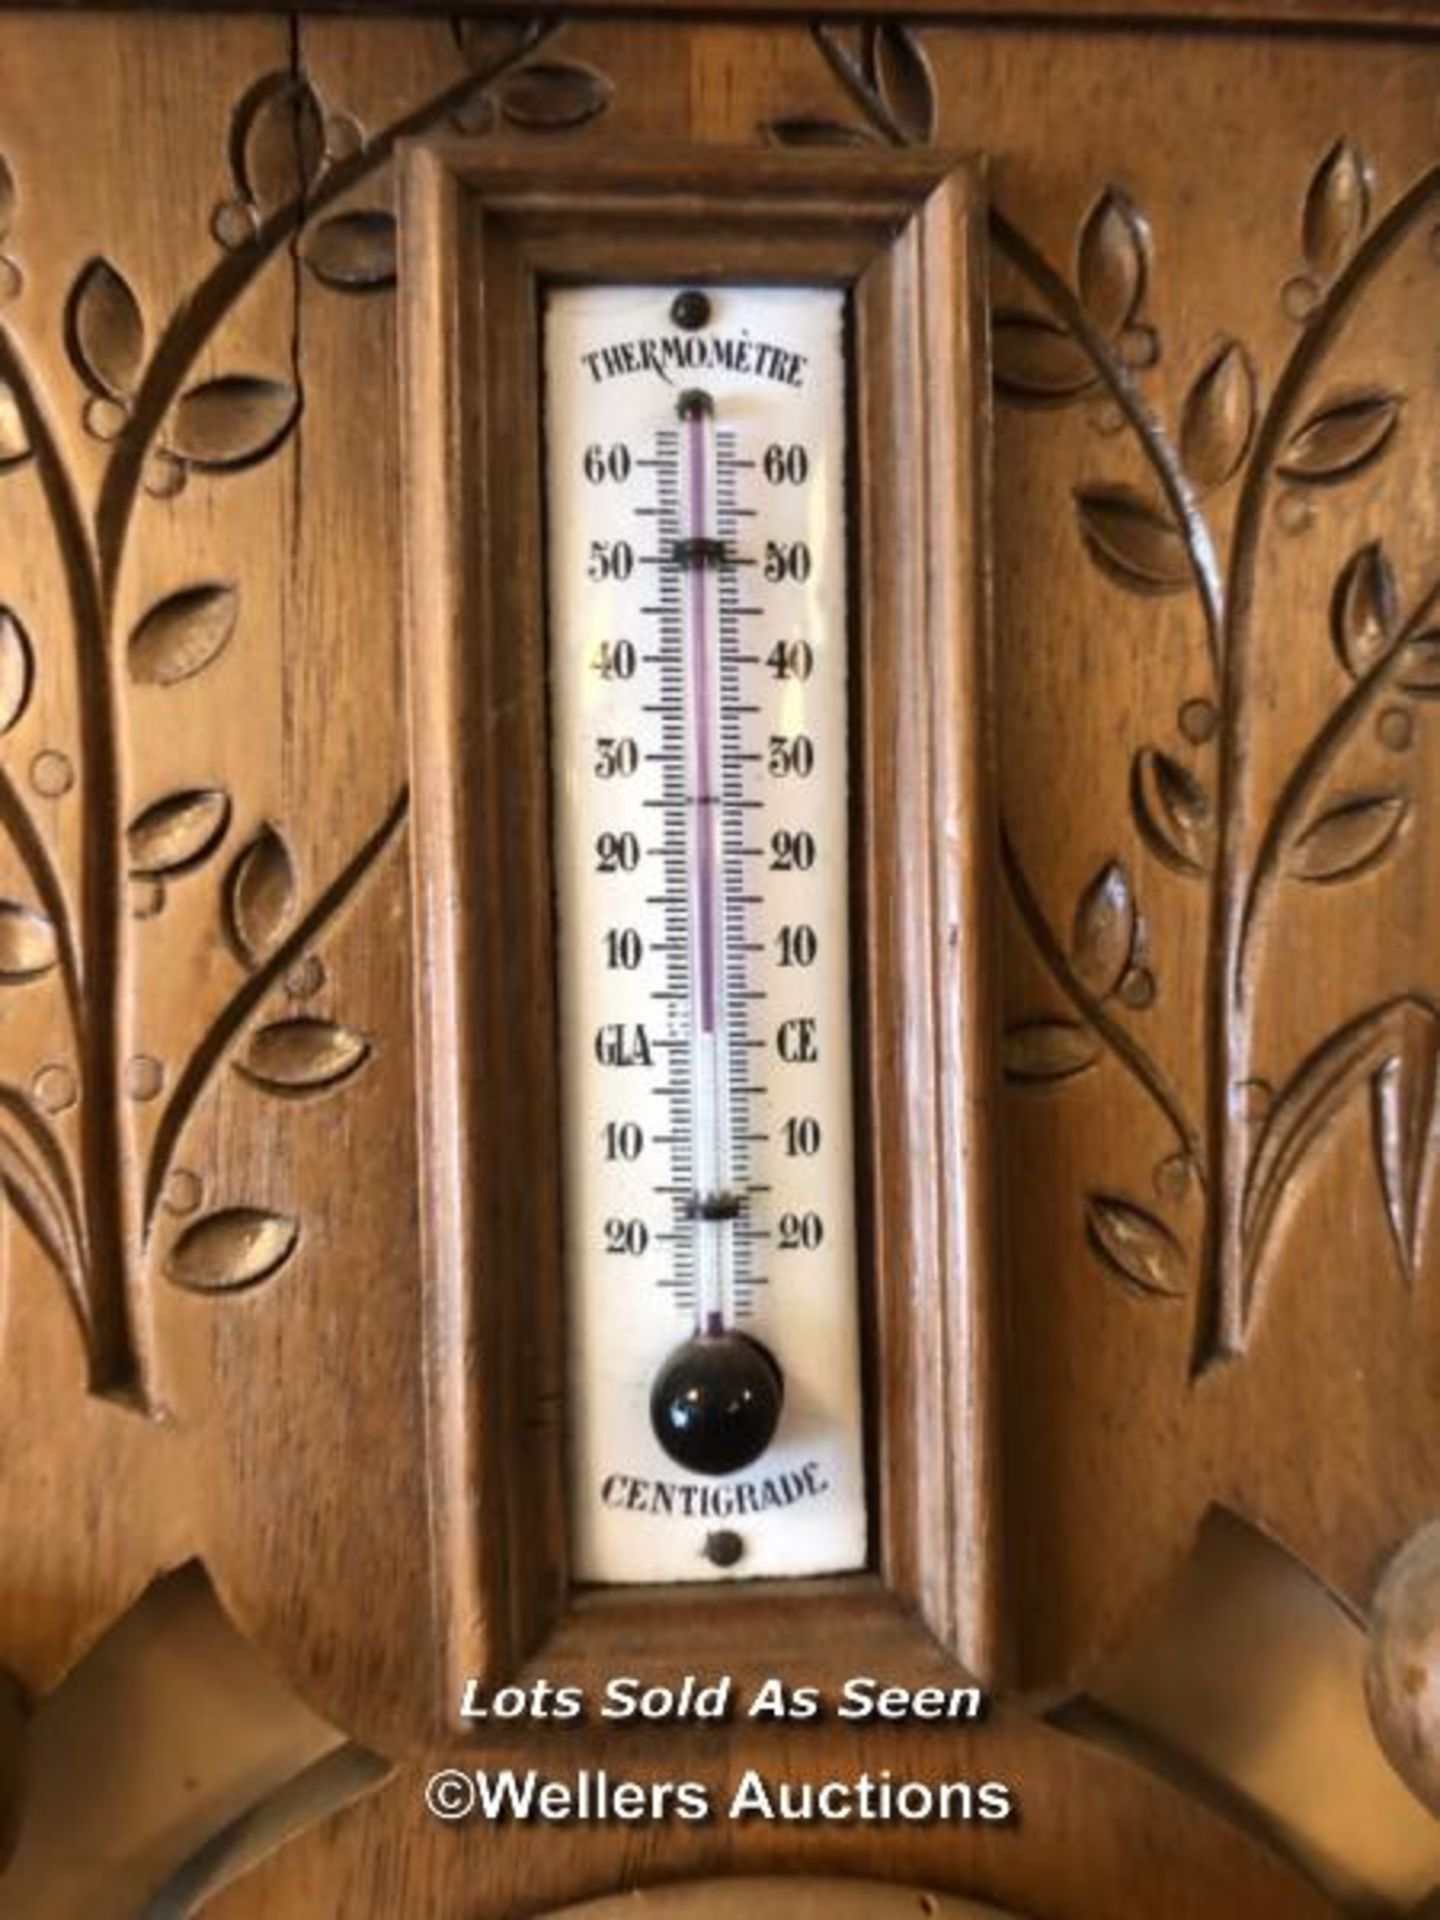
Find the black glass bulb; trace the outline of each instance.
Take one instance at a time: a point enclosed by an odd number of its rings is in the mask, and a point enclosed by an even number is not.
[[[650,1401],[652,1427],[664,1451],[681,1467],[709,1476],[737,1472],[757,1460],[773,1439],[783,1405],[784,1385],[779,1365],[763,1345],[749,1336],[728,1330],[699,1332],[671,1352],[655,1379]]]

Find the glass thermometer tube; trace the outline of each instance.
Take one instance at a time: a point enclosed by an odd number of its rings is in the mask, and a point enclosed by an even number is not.
[[[727,912],[722,823],[724,750],[719,663],[719,625],[713,581],[730,559],[713,522],[716,474],[715,401],[706,389],[689,389],[678,402],[681,536],[674,545],[675,565],[685,578],[683,634],[685,693],[690,982],[688,1066],[694,1187],[689,1203],[696,1291],[696,1331],[659,1369],[651,1395],[651,1421],[658,1441],[678,1464],[706,1474],[732,1473],[760,1458],[773,1437],[783,1402],[783,1375],[772,1354],[755,1339],[730,1327],[734,1234],[744,1202],[732,1184],[734,1110],[730,1069]]]
[[[725,558],[724,544],[713,528],[715,460],[714,403],[707,391],[688,390],[676,407],[683,426],[679,453],[681,538],[676,542],[675,561],[684,574],[688,847],[690,894],[690,1058],[695,1237],[699,1330],[720,1333],[727,1315],[728,1236],[723,1230],[739,1208],[730,1187],[731,1169],[723,869],[721,764],[715,575]]]

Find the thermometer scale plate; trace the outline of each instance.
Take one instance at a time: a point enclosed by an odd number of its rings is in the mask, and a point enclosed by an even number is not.
[[[547,535],[563,1124],[572,1555],[576,1578],[603,1583],[793,1576],[857,1569],[866,1558],[850,1040],[848,825],[845,294],[831,288],[724,285],[677,307],[677,285],[551,287],[544,316]],[[677,1348],[720,1334],[773,1355],[783,1389],[776,1431],[757,1457],[729,1471],[697,1471],[661,1444],[651,1406],[658,1378]]]

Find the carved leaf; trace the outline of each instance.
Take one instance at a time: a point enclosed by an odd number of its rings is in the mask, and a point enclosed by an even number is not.
[[[354,1075],[370,1057],[370,1043],[351,1030],[328,1020],[298,1016],[261,1027],[253,1036],[243,1058],[235,1062],[236,1070],[252,1083],[271,1093],[294,1096],[331,1089]]]
[[[157,603],[141,618],[129,641],[128,659],[131,676],[137,683],[167,686],[180,683],[205,669],[223,652],[233,636],[239,609],[238,595],[234,587],[220,583],[205,583],[180,590]]]
[[[1097,998],[1104,999],[1115,989],[1130,963],[1135,943],[1137,911],[1128,875],[1119,860],[1105,864],[1082,894],[1076,908],[1070,955],[1080,980]]]
[[[296,894],[295,871],[289,850],[279,831],[267,822],[236,858],[229,871],[226,887],[227,917],[231,939],[242,960],[253,967],[273,948],[293,916]]]
[[[8,383],[0,381],[0,472],[16,466],[28,458],[31,452],[28,432],[13,390]]]
[[[1147,272],[1148,234],[1143,218],[1124,192],[1109,187],[1088,214],[1081,230],[1077,252],[1080,300],[1100,331],[1113,336],[1131,321],[1142,302]]]
[[[1308,825],[1293,844],[1290,869],[1297,878],[1316,883],[1333,883],[1355,877],[1375,866],[1390,850],[1410,807],[1408,798],[1399,792],[1358,796],[1333,804]]]
[[[1027,1085],[1053,1084],[1070,1078],[1094,1065],[1100,1056],[1100,1048],[1089,1030],[1072,1020],[1055,1018],[1037,1018],[1013,1024],[1005,1032],[1002,1048],[1002,1063],[1007,1079]]]
[[[802,116],[769,122],[765,130],[772,141],[783,146],[810,147],[852,147],[878,144],[877,137],[871,130],[860,125]]]
[[[28,707],[34,683],[34,663],[33,650],[27,634],[15,614],[7,607],[0,606],[0,735],[10,731],[18,722]]]
[[[1191,583],[1192,574],[1184,539],[1167,512],[1128,486],[1099,484],[1078,489],[1075,496],[1082,536],[1093,560],[1122,584],[1135,591],[1157,594],[1181,591]]]
[[[4,158],[0,155],[0,242],[7,238],[14,218],[18,197],[13,172]]]
[[[1002,309],[993,317],[992,344],[995,381],[998,389],[1009,398],[1040,403],[1056,403],[1077,397],[1095,384],[1096,374],[1084,350],[1063,325],[1047,317],[1017,309]]]
[[[1405,1009],[1395,1037],[1397,1044],[1374,1071],[1371,1081],[1371,1106],[1374,1147],[1389,1223],[1407,1283],[1413,1284],[1418,1262],[1421,1224],[1433,1158],[1430,1145],[1437,1104],[1437,1068],[1440,1064],[1440,1029],[1428,1010],[1411,1005]]]
[[[1440,698],[1440,628],[1432,628],[1416,635],[1406,642],[1400,655],[1397,685],[1406,693],[1418,698]]]
[[[868,65],[877,91],[909,145],[925,145],[933,140],[938,124],[938,99],[928,58],[915,33],[906,26],[886,20],[872,29],[868,47]]]
[[[9,899],[0,899],[0,982],[17,983],[41,977],[53,968],[59,958],[56,931],[50,919],[39,911]]]
[[[1340,661],[1353,678],[1358,679],[1389,652],[1397,627],[1397,595],[1393,571],[1378,539],[1357,550],[1339,574],[1332,601],[1331,622],[1333,643]]]
[[[66,339],[72,362],[83,380],[97,393],[123,399],[133,392],[144,362],[145,327],[138,301],[127,281],[106,259],[96,257],[83,268],[70,293],[66,313]]]
[[[542,16],[536,14],[524,17],[483,18],[470,16],[452,18],[451,26],[456,42],[468,65],[478,73],[485,73],[521,52],[540,38],[545,26]]]
[[[1209,490],[1220,486],[1237,472],[1249,448],[1255,421],[1255,375],[1249,359],[1240,343],[1229,340],[1211,356],[1191,387],[1184,405],[1181,429],[1181,453],[1184,466],[1198,487]]]
[[[1292,435],[1277,469],[1285,477],[1314,484],[1341,482],[1363,470],[1383,453],[1397,425],[1402,403],[1398,396],[1377,389],[1330,400],[1316,412]]]
[[[62,1207],[43,1168],[8,1131],[0,1130],[0,1183],[9,1202],[58,1272],[69,1277],[73,1269],[73,1245]]]
[[[170,1253],[166,1271],[176,1284],[197,1292],[231,1292],[253,1287],[274,1275],[290,1259],[299,1241],[299,1224],[291,1217],[252,1207],[233,1207],[207,1215],[182,1231]]]
[[[505,76],[496,87],[502,115],[516,127],[546,131],[561,131],[579,126],[603,114],[609,108],[614,88],[607,77],[591,67],[569,62],[535,62]]]
[[[205,861],[219,844],[228,827],[231,809],[228,794],[216,788],[174,792],[151,804],[128,826],[127,839],[131,877],[162,879],[190,871]]]
[[[1428,1002],[1413,997],[1382,1003],[1328,1037],[1300,1066],[1272,1104],[1252,1159],[1243,1205],[1243,1229],[1248,1274],[1254,1272],[1274,1222],[1280,1198],[1296,1169],[1327,1123],[1385,1060],[1399,1053],[1423,1053],[1422,1031],[1437,1026],[1437,1010]]]
[[[232,375],[208,381],[182,395],[174,411],[169,441],[170,451],[201,470],[222,471],[240,469],[264,459],[279,447],[296,423],[300,409],[300,397],[291,385],[254,376]]]
[[[1135,1294],[1150,1298],[1182,1298],[1186,1292],[1187,1260],[1181,1244],[1163,1223],[1132,1202],[1112,1195],[1090,1194],[1086,1204],[1087,1237],[1092,1248],[1112,1274]]]
[[[456,130],[474,136],[488,134],[494,127],[498,114],[496,103],[484,83],[478,82],[451,111],[450,121]]]
[[[1198,778],[1178,761],[1153,748],[1144,748],[1136,754],[1132,767],[1131,794],[1134,817],[1148,845],[1171,869],[1190,874],[1206,874],[1212,869],[1214,851],[1215,821],[1209,798]]]
[[[1353,251],[1368,224],[1370,209],[1370,184],[1368,170],[1361,156],[1343,138],[1330,149],[1312,178],[1305,200],[1302,224],[1303,247],[1306,260],[1313,271],[1327,279],[1339,269]]]
[[[322,283],[338,291],[365,292],[394,286],[397,276],[396,222],[393,215],[382,209],[357,209],[323,220],[307,234],[303,254],[307,266]]]
[[[324,115],[312,85],[286,72],[267,75],[248,91],[237,108],[231,129],[231,164],[240,193],[266,214],[304,195],[318,178],[325,161]]]

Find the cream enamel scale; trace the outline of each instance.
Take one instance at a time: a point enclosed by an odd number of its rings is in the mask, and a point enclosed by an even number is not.
[[[551,288],[544,310],[547,548],[561,1035],[572,1543],[575,1577],[597,1583],[812,1575],[861,1567],[866,1550],[854,1200],[848,868],[845,295],[824,287],[604,285]]]

